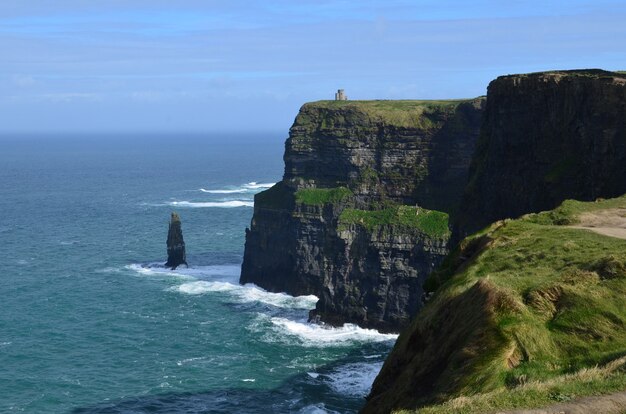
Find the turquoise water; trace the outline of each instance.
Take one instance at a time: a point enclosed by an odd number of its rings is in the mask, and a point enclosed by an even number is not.
[[[279,133],[254,136],[161,136],[5,137],[0,140],[0,241],[4,252],[0,277],[0,412],[59,413],[183,413],[354,412],[358,409],[395,338],[349,326],[337,330],[306,324],[306,317],[316,298],[267,293],[255,287],[237,285],[244,244],[244,230],[251,220],[253,195],[281,178],[284,135]],[[169,214],[174,209],[181,215],[190,267],[170,271],[158,266],[166,260],[165,244]]]

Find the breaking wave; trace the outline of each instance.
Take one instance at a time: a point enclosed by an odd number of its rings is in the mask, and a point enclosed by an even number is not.
[[[233,283],[221,281],[212,281],[200,280],[186,283],[171,289],[187,294],[196,295],[214,292],[227,292],[239,302],[244,303],[257,302],[271,305],[280,308],[309,310],[314,308],[318,298],[312,295],[295,297],[282,293],[278,293],[268,292],[252,284],[240,285]]]
[[[363,362],[351,363],[340,366],[332,371],[328,374],[322,377],[327,382],[331,389],[337,393],[357,397],[363,397],[367,396],[376,377],[382,367],[383,361],[369,363]]]
[[[300,345],[306,347],[325,347],[348,346],[359,343],[383,342],[397,340],[398,334],[384,334],[372,329],[365,329],[352,324],[346,324],[341,327],[331,327],[319,324],[308,323],[306,319],[295,320],[282,317],[271,317],[260,313],[250,329],[255,331],[265,332],[263,339],[268,342],[275,342]]]
[[[145,264],[132,264],[125,266],[125,269],[130,270],[139,274],[149,276],[160,276],[177,277],[183,279],[198,279],[209,278],[218,279],[224,281],[237,281],[241,269],[239,265],[220,265],[185,267],[181,266],[174,270],[168,268],[159,262]],[[111,271],[115,269],[108,268],[104,271]]]
[[[175,201],[169,202],[166,204],[175,207],[190,208],[207,208],[211,207],[224,208],[251,207],[255,206],[254,205],[253,201],[235,200],[229,201],[203,202],[179,201]]]
[[[265,189],[270,188],[277,183],[264,183],[250,182],[238,187],[231,187],[223,189],[209,189],[201,188],[198,190],[205,193],[216,194],[226,194],[249,193],[255,193]]]

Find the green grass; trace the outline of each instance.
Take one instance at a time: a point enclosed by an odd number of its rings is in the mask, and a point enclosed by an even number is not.
[[[438,238],[445,238],[449,237],[450,233],[448,225],[448,214],[442,212],[409,206],[395,206],[384,209],[371,211],[352,209],[345,209],[341,214],[339,220],[339,227],[344,226],[357,224],[366,228],[370,231],[380,226],[389,225],[398,226],[406,228],[417,229],[431,237]]]
[[[626,204],[624,196],[618,198],[603,200],[598,200],[598,202],[582,202],[574,200],[567,200],[554,210],[533,214],[526,215],[523,220],[536,224],[551,225],[565,225],[576,224],[578,221],[578,216],[582,213],[608,209],[620,208],[624,208]]]
[[[335,203],[340,202],[349,198],[353,195],[352,191],[345,187],[337,187],[335,188],[307,188],[298,190],[295,194],[296,202],[308,205],[315,205],[320,206],[329,203]]]
[[[554,74],[566,76],[572,76],[585,77],[596,78],[617,76],[621,77],[626,72],[620,71],[608,71],[600,69],[576,69],[572,70],[555,70],[536,72],[520,74],[506,75],[502,77],[524,77],[534,75],[550,74]]]
[[[382,100],[360,101],[319,101],[305,104],[306,107],[311,108],[330,110],[343,109],[350,110],[354,110],[366,116],[372,121],[390,125],[405,127],[418,127],[424,129],[433,128],[437,126],[439,116],[431,116],[442,112],[453,113],[460,104],[471,100]],[[332,123],[327,122],[331,127]]]
[[[527,383],[511,389],[503,388],[490,392],[466,397],[458,397],[441,404],[421,408],[417,411],[401,410],[396,412],[405,414],[417,412],[421,414],[456,414],[491,413],[503,410],[523,409],[545,407],[555,404],[571,401],[578,397],[594,396],[626,390],[626,373],[624,365],[624,358],[614,361],[602,367],[595,367],[581,370],[573,374],[568,374],[556,377],[548,381]]]
[[[464,240],[460,246],[428,280],[427,287],[437,290],[434,297],[418,316],[409,330],[401,335],[381,374],[395,380],[385,388],[394,390],[392,396],[397,400],[386,408],[434,406],[419,413],[483,412],[487,409],[543,405],[559,393],[570,397],[611,392],[626,387],[623,367],[606,377],[600,376],[588,383],[584,381],[558,382],[563,378],[607,363],[626,354],[626,240],[604,236],[587,230],[567,227],[562,224],[577,223],[580,213],[626,207],[626,196],[615,199],[587,203],[567,201],[553,211],[527,215],[520,219],[499,222]],[[462,411],[449,408],[451,400],[461,397],[475,401]],[[416,389],[422,380],[435,385],[427,391]],[[384,373],[385,369],[394,370],[393,366],[407,366],[393,375]]]

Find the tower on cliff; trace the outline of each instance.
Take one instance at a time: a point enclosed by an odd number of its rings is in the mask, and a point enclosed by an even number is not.
[[[345,89],[338,89],[338,90],[335,94],[335,100],[340,101],[344,101],[348,100],[348,97],[345,95],[344,90]]]

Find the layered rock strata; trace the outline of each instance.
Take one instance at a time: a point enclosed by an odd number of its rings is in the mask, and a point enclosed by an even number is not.
[[[564,199],[590,200],[613,197],[626,193],[626,74],[599,70],[575,70],[505,76],[500,77],[490,83],[484,120],[463,201],[463,207],[458,217],[457,232],[459,239],[499,219],[555,208]]]
[[[336,325],[349,322],[386,331],[396,331],[405,326],[422,304],[424,279],[448,252],[447,214],[456,211],[466,181],[471,157],[478,134],[484,98],[466,101],[379,101],[315,102],[302,107],[290,131],[285,150],[285,173],[282,181],[272,188],[255,196],[254,215],[248,232],[240,283],[251,282],[271,291],[282,291],[293,295],[314,294],[321,298],[311,317]]]

